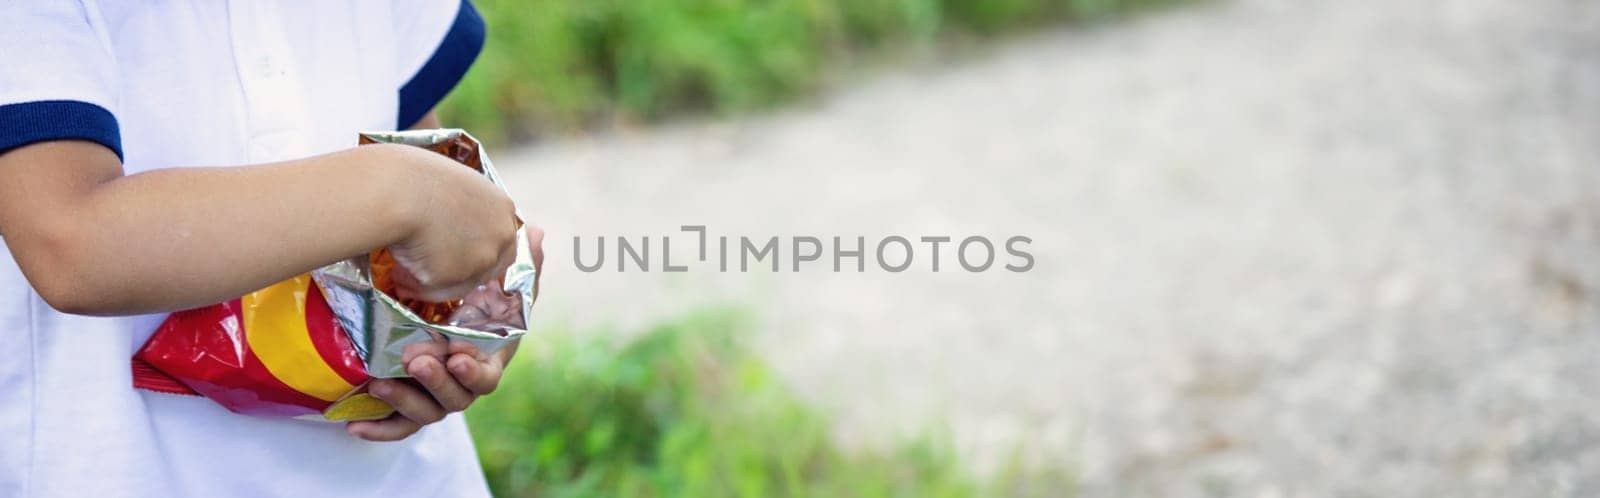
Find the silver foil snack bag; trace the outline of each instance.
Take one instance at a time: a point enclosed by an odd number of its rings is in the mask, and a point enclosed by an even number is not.
[[[518,221],[516,259],[495,282],[480,286],[460,301],[449,303],[428,303],[396,297],[388,272],[403,271],[385,248],[332,264],[311,272],[333,312],[363,358],[372,377],[405,377],[406,350],[445,351],[442,347],[456,341],[468,342],[487,355],[524,336],[537,293],[536,272],[526,230]],[[474,169],[502,190],[506,188],[478,141],[460,128],[360,133],[361,144],[396,143],[428,148]]]

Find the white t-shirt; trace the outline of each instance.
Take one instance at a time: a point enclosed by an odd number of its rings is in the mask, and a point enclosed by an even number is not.
[[[238,165],[298,158],[354,146],[358,130],[404,128],[414,123],[455,85],[482,47],[485,26],[475,10],[462,0],[339,1],[237,0],[176,1],[30,0],[0,7],[0,153],[28,143],[60,139],[92,140],[119,152],[128,175],[156,168]],[[234,415],[205,398],[135,391],[130,384],[130,359],[165,315],[105,318],[68,315],[53,310],[32,291],[7,249],[0,242],[0,439],[0,496],[77,497],[183,497],[264,496],[305,497],[488,496],[464,422],[456,415],[398,443],[372,443],[349,437],[341,424]]]

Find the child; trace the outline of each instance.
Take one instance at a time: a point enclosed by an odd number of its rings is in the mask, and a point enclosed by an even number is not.
[[[148,393],[131,389],[129,359],[168,312],[224,301],[299,273],[379,247],[393,247],[417,278],[413,291],[430,300],[454,299],[503,268],[514,250],[513,203],[478,174],[424,149],[393,145],[352,146],[359,130],[439,126],[430,109],[457,83],[483,45],[484,23],[466,0],[114,2],[91,0],[37,0],[0,8],[0,251],[0,435],[0,496],[293,496],[487,496],[487,490],[459,411],[495,387],[509,355],[421,357],[406,366],[416,383],[376,380],[370,391],[398,408],[393,418],[345,425],[234,415],[204,398]]]

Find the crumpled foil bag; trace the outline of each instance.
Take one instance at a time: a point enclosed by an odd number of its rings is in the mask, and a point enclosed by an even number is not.
[[[442,354],[451,342],[467,342],[487,355],[522,338],[537,295],[537,275],[526,230],[518,221],[516,259],[495,281],[482,285],[461,300],[447,303],[423,302],[396,297],[392,274],[405,269],[385,249],[331,264],[224,303],[171,314],[133,358],[133,386],[159,392],[205,396],[235,412],[251,415],[336,421],[386,418],[394,409],[364,391],[372,377],[407,377],[403,361],[419,354]],[[477,140],[459,129],[360,133],[360,144],[397,143],[427,148],[472,168],[504,191],[505,187]]]

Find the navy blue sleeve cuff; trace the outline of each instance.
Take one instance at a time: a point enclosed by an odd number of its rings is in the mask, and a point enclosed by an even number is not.
[[[0,155],[18,147],[40,142],[58,140],[85,140],[98,143],[114,151],[120,160],[123,156],[117,120],[110,111],[97,105],[79,101],[61,100],[52,100],[0,105]]]
[[[481,51],[486,39],[486,26],[478,12],[469,0],[463,0],[451,27],[432,56],[421,68],[399,91],[398,129],[408,129],[436,106],[455,86],[465,74]]]

